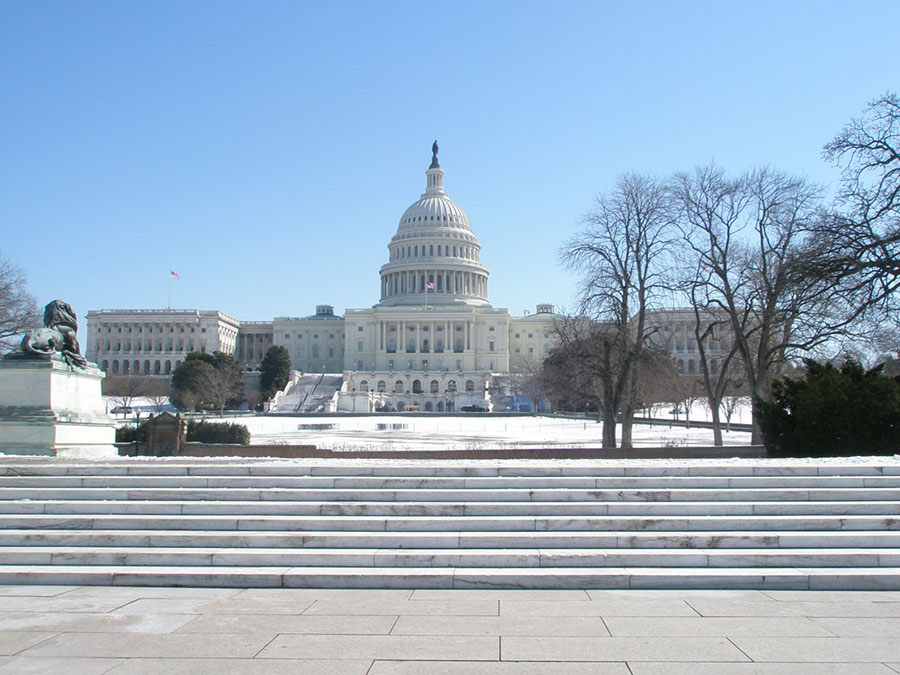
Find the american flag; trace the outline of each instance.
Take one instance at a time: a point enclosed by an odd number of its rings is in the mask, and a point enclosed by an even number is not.
[[[180,279],[180,277],[178,273],[174,271],[170,271],[170,278],[173,279]]]
[[[433,290],[435,289],[435,285],[433,281],[429,281],[428,283],[427,281],[426,288],[428,290]]]

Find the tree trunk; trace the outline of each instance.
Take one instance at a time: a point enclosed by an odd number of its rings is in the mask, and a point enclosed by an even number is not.
[[[623,409],[622,416],[621,448],[626,449],[631,449],[633,446],[633,424],[634,410],[632,404],[626,404]]]
[[[616,411],[614,407],[604,405],[602,411],[603,418],[602,431],[602,447],[611,449],[616,447]]]
[[[719,447],[723,446],[724,444],[721,426],[719,406],[717,402],[715,405],[711,405],[710,409],[712,420],[712,425],[714,437],[714,446]]]

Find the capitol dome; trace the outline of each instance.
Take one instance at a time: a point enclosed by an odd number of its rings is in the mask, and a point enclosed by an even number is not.
[[[464,210],[452,200],[443,189],[443,171],[438,162],[438,147],[436,141],[432,148],[432,163],[426,171],[427,180],[426,192],[404,212],[398,225],[397,232],[389,244],[389,262],[381,268],[381,305],[395,305],[463,303],[473,305],[487,305],[487,279],[490,272],[479,262],[481,246],[472,231],[470,221]]]

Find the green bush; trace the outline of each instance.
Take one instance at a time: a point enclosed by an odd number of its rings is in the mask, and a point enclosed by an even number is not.
[[[133,425],[128,425],[117,428],[115,434],[115,443],[131,443],[137,441],[146,441],[148,437],[148,433],[147,420],[139,423],[137,427]]]
[[[246,445],[250,444],[250,433],[246,426],[233,423],[216,423],[192,420],[187,423],[186,440],[190,442],[237,444]]]
[[[781,456],[839,456],[873,454],[880,455],[900,452],[900,378],[890,378],[881,374],[881,366],[867,371],[857,362],[848,359],[840,368],[807,360],[805,379],[782,379],[774,381],[771,401],[756,401],[763,440],[770,454]]]

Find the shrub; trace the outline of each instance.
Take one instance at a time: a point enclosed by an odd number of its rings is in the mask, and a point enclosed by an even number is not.
[[[881,374],[881,366],[867,371],[857,362],[848,359],[840,368],[807,360],[804,379],[780,379],[773,382],[772,398],[768,401],[757,401],[760,427],[764,442],[770,454],[784,456],[840,456],[866,454],[891,454],[900,451],[900,378],[890,378]]]
[[[186,440],[190,442],[213,443],[224,443],[248,445],[250,441],[250,433],[246,426],[233,423],[216,423],[192,420],[188,422],[186,433]]]
[[[137,441],[147,441],[148,433],[147,421],[146,420],[139,423],[137,427],[133,425],[128,425],[117,428],[115,434],[115,443],[131,443]]]

